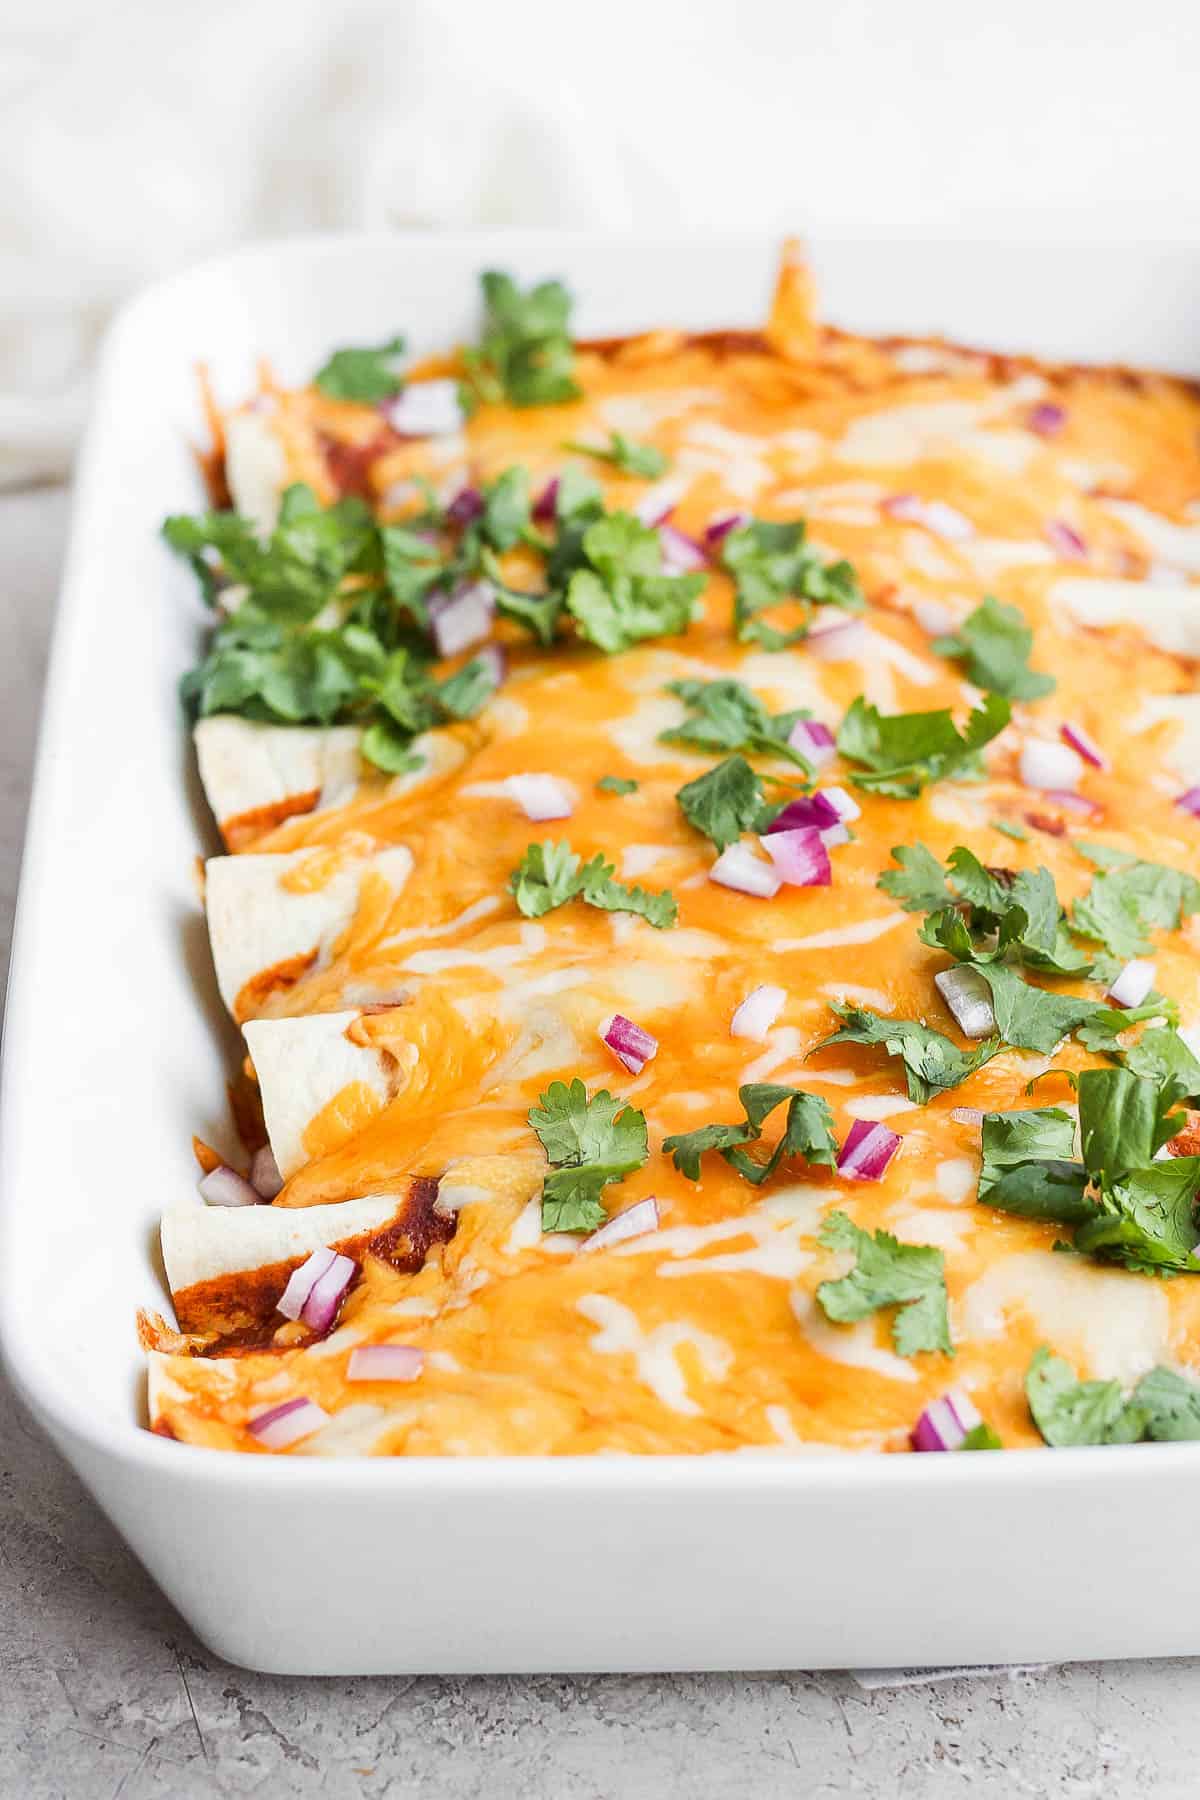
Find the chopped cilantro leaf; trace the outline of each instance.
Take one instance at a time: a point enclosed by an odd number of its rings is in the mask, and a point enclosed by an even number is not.
[[[1073,1159],[1075,1128],[1071,1115],[1056,1108],[985,1114],[982,1126],[983,1163],[978,1190],[978,1201],[1015,1215],[1068,1224],[1078,1224],[1090,1217],[1094,1209],[1084,1198],[1087,1171]]]
[[[1200,910],[1200,882],[1186,873],[1156,863],[1128,860],[1101,870],[1094,878],[1088,893],[1075,903],[1071,925],[1079,934],[1101,941],[1112,955],[1122,960],[1141,955],[1152,948],[1147,932],[1155,928],[1176,929],[1185,917]]]
[[[614,430],[607,446],[577,441],[566,441],[564,448],[610,463],[625,473],[638,477],[652,479],[662,475],[670,464],[665,454],[654,446],[637,442]]]
[[[425,631],[429,626],[429,616],[426,603],[429,595],[446,578],[443,562],[437,547],[409,527],[385,524],[379,531],[384,573],[388,589],[400,610]]]
[[[764,800],[761,780],[742,756],[731,756],[703,775],[684,785],[676,794],[679,806],[690,823],[704,834],[721,850],[737,840],[743,832],[754,828],[763,816]]]
[[[687,679],[668,683],[668,689],[689,707],[689,717],[679,726],[661,733],[662,741],[707,750],[738,750],[781,757],[809,773],[812,769],[806,758],[787,742],[790,733],[805,713],[797,710],[772,716],[747,686],[733,679],[706,681]]]
[[[1002,1450],[1004,1447],[1001,1439],[991,1426],[986,1421],[982,1422],[971,1429],[958,1447],[960,1451],[985,1451]]]
[[[569,575],[565,604],[582,636],[610,654],[626,649],[647,638],[683,633],[690,621],[693,604],[705,585],[704,575],[665,575],[661,572],[662,554],[659,536],[629,514],[615,512],[593,522],[583,532],[581,549],[588,565]]]
[[[947,885],[942,866],[935,855],[923,844],[919,842],[911,846],[894,846],[891,853],[899,868],[885,871],[878,879],[877,886],[899,902],[905,911],[929,913],[955,903],[956,895]]]
[[[931,647],[939,654],[963,660],[967,679],[980,688],[1017,700],[1035,700],[1055,690],[1055,678],[1029,670],[1028,661],[1033,645],[1033,634],[1020,610],[988,595],[963,623],[956,634],[935,639]]]
[[[628,886],[613,879],[614,869],[599,853],[584,864],[567,843],[549,841],[529,845],[519,865],[509,878],[508,889],[524,916],[536,918],[577,898],[601,910],[630,912],[646,918],[657,930],[674,926],[678,915],[677,903],[668,892],[650,892],[638,886]]]
[[[999,1052],[1001,1045],[999,1037],[990,1038],[969,1051],[960,1050],[949,1038],[917,1021],[885,1017],[861,1007],[833,1002],[832,1009],[844,1021],[842,1028],[813,1047],[822,1050],[839,1043],[883,1046],[889,1055],[902,1059],[908,1097],[918,1104],[926,1104],[935,1094],[957,1086]]]
[[[570,294],[559,281],[544,281],[523,292],[506,273],[490,271],[480,277],[486,314],[479,346],[463,353],[469,379],[480,399],[491,402],[505,400],[522,407],[565,403],[579,398],[580,390],[573,378],[574,349],[569,334]]]
[[[1065,1036],[1092,1018],[1101,1007],[1087,999],[1053,992],[1029,983],[1012,966],[998,962],[978,961],[971,964],[990,988],[996,1028],[1004,1044],[1049,1055]]]
[[[638,781],[633,779],[607,775],[600,778],[596,784],[598,791],[621,796],[627,795],[638,791],[639,785]]]
[[[1041,1346],[1035,1353],[1025,1379],[1026,1394],[1034,1421],[1046,1443],[1056,1447],[1134,1442],[1143,1435],[1143,1419],[1126,1404],[1118,1381],[1077,1381],[1070,1365]]]
[[[588,1232],[603,1224],[607,1216],[599,1197],[604,1186],[639,1169],[647,1160],[648,1148],[645,1116],[603,1089],[589,1098],[583,1082],[577,1077],[568,1085],[559,1080],[550,1084],[528,1116],[552,1166],[542,1191],[542,1227],[544,1231]]]
[[[851,777],[859,787],[896,798],[915,799],[927,783],[952,775],[960,776],[977,772],[979,750],[1005,727],[1011,717],[1008,701],[992,694],[970,716],[961,737],[948,710],[884,715],[859,696],[845,715],[837,735],[838,752],[861,767]]]
[[[785,1159],[797,1157],[810,1164],[834,1165],[837,1152],[832,1116],[824,1099],[793,1087],[769,1083],[742,1085],[738,1096],[744,1112],[744,1121],[736,1124],[713,1124],[664,1139],[663,1150],[672,1154],[676,1167],[691,1180],[699,1181],[701,1157],[715,1149],[737,1173],[756,1186],[762,1185]],[[765,1119],[784,1101],[788,1102],[784,1131],[765,1163],[752,1158],[742,1146],[760,1139]]]
[[[990,820],[990,824],[993,829],[1014,840],[1020,842],[1029,841],[1031,834],[1026,828],[1014,822],[996,817]]]
[[[1042,1346],[1035,1353],[1026,1376],[1026,1393],[1034,1420],[1045,1441],[1055,1447],[1151,1441],[1192,1441],[1200,1438],[1200,1386],[1168,1368],[1156,1367],[1143,1376],[1126,1399],[1117,1381],[1077,1381],[1071,1365]]]
[[[754,520],[727,533],[721,548],[722,565],[735,581],[734,628],[739,642],[757,641],[770,650],[779,650],[807,636],[813,605],[832,604],[851,609],[862,608],[863,598],[854,570],[846,560],[828,564],[807,544],[805,522],[770,522]],[[800,622],[789,630],[778,629],[760,616],[790,601],[800,604]]]
[[[839,1323],[854,1323],[883,1307],[898,1306],[891,1328],[897,1353],[907,1357],[926,1350],[954,1354],[950,1338],[943,1252],[931,1246],[903,1244],[887,1231],[877,1230],[873,1235],[861,1229],[842,1211],[831,1213],[820,1228],[819,1241],[826,1248],[855,1254],[855,1267],[842,1279],[825,1281],[817,1288],[817,1298],[827,1317]]]
[[[339,400],[373,405],[388,399],[401,391],[404,382],[396,366],[405,349],[405,338],[397,336],[374,348],[344,348],[335,351],[314,377],[314,385],[327,396]]]
[[[1200,1158],[1182,1156],[1155,1161],[1156,1152],[1178,1126],[1171,1090],[1121,1068],[1087,1070],[1078,1077],[1081,1162],[1072,1159],[1066,1116],[1053,1109],[1035,1113],[987,1116],[983,1126],[984,1163],[978,1196],[983,1203],[1025,1216],[1074,1226],[1074,1248],[1146,1274],[1200,1273],[1194,1252],[1200,1239],[1195,1217]]]
[[[1134,1038],[1133,1029],[1142,1017],[1155,1018],[1161,1016],[1160,1007],[1153,1004],[1131,1011],[1099,1007],[1078,1030],[1079,1041],[1085,1048],[1111,1057],[1134,1074],[1170,1091],[1171,1104],[1200,1095],[1200,1063],[1176,1028],[1165,1025],[1150,1025]]]
[[[960,845],[953,850],[943,873],[935,857],[922,844],[892,850],[900,868],[883,873],[877,884],[909,910],[931,913],[920,934],[924,942],[947,950],[961,961],[993,962],[1003,958],[1055,974],[1086,974],[1092,967],[1090,957],[1072,946],[1052,876],[1045,868],[1018,872],[986,868],[972,852]]]

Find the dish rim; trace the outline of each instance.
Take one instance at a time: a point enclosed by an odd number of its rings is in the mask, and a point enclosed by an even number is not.
[[[616,1493],[680,1493],[682,1483],[698,1493],[768,1494],[796,1490],[855,1488],[879,1481],[889,1491],[934,1478],[970,1492],[1017,1483],[1055,1486],[1085,1458],[1095,1479],[1144,1479],[1153,1469],[1164,1476],[1200,1468],[1200,1443],[1071,1447],[1047,1456],[1042,1448],[1008,1449],[1001,1458],[952,1457],[933,1478],[914,1455],[846,1451],[818,1444],[797,1453],[773,1449],[610,1456],[600,1454],[356,1457],[260,1456],[166,1440],[132,1417],[98,1422],[82,1400],[43,1380],[7,1301],[18,1280],[17,1259],[9,1253],[15,1204],[6,1124],[16,1103],[15,1051],[35,1001],[30,960],[23,951],[31,913],[53,851],[43,796],[54,751],[64,737],[65,673],[87,624],[79,574],[106,449],[104,418],[121,342],[135,329],[139,316],[197,279],[271,261],[430,249],[475,252],[483,265],[494,254],[604,246],[627,251],[650,247],[762,248],[762,231],[697,234],[523,229],[291,234],[247,244],[203,259],[142,286],[119,306],[102,337],[87,423],[74,475],[69,522],[39,720],[13,930],[0,1063],[0,1362],[28,1411],[50,1432],[151,1475],[191,1476],[214,1483],[325,1490],[354,1485],[457,1490],[483,1484],[508,1492],[584,1489]],[[963,248],[975,240],[823,231],[813,240],[818,248]],[[1116,253],[1116,246],[1098,241],[1071,247],[1083,256]],[[1186,247],[1163,243],[1138,248],[1185,258]]]

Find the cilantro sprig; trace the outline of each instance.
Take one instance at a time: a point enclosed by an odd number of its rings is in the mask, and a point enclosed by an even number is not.
[[[1033,647],[1033,633],[1020,609],[987,596],[959,627],[958,633],[934,639],[931,647],[936,653],[963,661],[966,678],[978,687],[1014,700],[1026,701],[1041,698],[1056,689],[1055,678],[1029,669],[1028,660]]]
[[[817,1289],[817,1299],[827,1317],[838,1323],[854,1323],[885,1307],[896,1307],[891,1333],[897,1352],[906,1358],[927,1350],[954,1354],[950,1336],[943,1254],[933,1246],[904,1244],[887,1231],[878,1230],[872,1235],[855,1224],[843,1211],[832,1212],[823,1223],[817,1240],[828,1249],[854,1254],[855,1267],[841,1279],[824,1281]]]
[[[590,1232],[605,1222],[607,1214],[599,1198],[604,1187],[643,1167],[648,1155],[646,1119],[640,1111],[619,1101],[605,1088],[590,1097],[578,1076],[568,1083],[553,1081],[527,1116],[553,1167],[543,1186],[541,1209],[542,1230],[548,1232]]]
[[[524,292],[507,272],[487,271],[480,277],[485,313],[479,345],[463,352],[469,382],[478,398],[492,403],[506,400],[517,407],[565,404],[578,398],[581,391],[573,378],[574,350],[570,335],[571,295],[559,280],[541,281]]]
[[[655,446],[636,441],[615,430],[606,445],[573,440],[564,441],[563,448],[610,464],[623,472],[640,478],[653,479],[663,475],[669,466],[669,458]]]
[[[1200,910],[1200,883],[1192,876],[1168,866],[1140,860],[1104,849],[1105,861],[1086,894],[1073,907],[1072,926],[1076,933],[1101,942],[1113,957],[1123,960],[1148,952],[1153,947],[1147,934],[1152,929],[1176,929],[1186,917]],[[1077,846],[1094,860],[1101,847]]]
[[[836,739],[840,754],[858,767],[850,775],[856,786],[872,792],[903,799],[916,798],[928,783],[948,777],[965,777],[979,772],[979,751],[1008,725],[1012,712],[1007,700],[993,693],[971,714],[961,735],[949,710],[883,715],[860,695],[845,714]]]
[[[917,1104],[926,1104],[936,1094],[956,1086],[998,1054],[1002,1046],[1000,1036],[991,1037],[968,1051],[961,1050],[947,1036],[917,1021],[884,1016],[860,1006],[831,1002],[832,1010],[844,1021],[841,1028],[812,1047],[815,1052],[842,1043],[884,1047],[888,1055],[899,1059],[904,1067],[907,1096]]]
[[[787,1085],[775,1084],[745,1084],[737,1091],[745,1119],[735,1124],[712,1124],[664,1139],[663,1151],[672,1155],[676,1167],[691,1180],[699,1181],[702,1156],[714,1150],[744,1179],[758,1187],[771,1177],[786,1158],[799,1158],[809,1164],[833,1167],[837,1153],[832,1116],[824,1099]],[[766,1119],[783,1103],[788,1103],[783,1132],[765,1161],[752,1157],[743,1146],[760,1140]]]
[[[686,679],[667,683],[667,691],[681,699],[690,711],[683,723],[660,734],[662,741],[697,749],[739,751],[778,757],[811,774],[811,765],[802,753],[788,743],[789,735],[799,721],[809,715],[801,708],[772,716],[755,694],[741,682],[730,678],[707,681]]]
[[[598,852],[585,863],[566,842],[547,841],[529,845],[522,859],[509,878],[508,889],[522,915],[535,919],[578,898],[601,910],[629,912],[645,918],[656,930],[672,927],[678,919],[678,906],[671,893],[650,891],[614,880],[615,867]]]

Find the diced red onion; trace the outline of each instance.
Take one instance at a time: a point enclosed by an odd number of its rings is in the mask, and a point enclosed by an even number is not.
[[[425,1358],[423,1350],[417,1346],[392,1344],[374,1344],[353,1348],[348,1359],[346,1378],[349,1382],[376,1381],[411,1382],[421,1374]]]
[[[925,1409],[916,1422],[910,1439],[914,1452],[947,1452],[959,1449],[969,1432],[982,1423],[981,1416],[973,1404],[960,1390],[954,1389]]]
[[[786,1003],[787,995],[783,988],[772,985],[761,985],[754,988],[735,1008],[730,1024],[731,1037],[763,1041]]]
[[[676,477],[669,477],[646,490],[633,509],[634,514],[643,525],[649,528],[658,528],[670,517],[686,489],[687,483]]]
[[[282,1189],[284,1183],[270,1144],[265,1144],[255,1153],[250,1166],[249,1179],[263,1201],[272,1201]]]
[[[225,1165],[221,1165],[202,1176],[198,1183],[198,1191],[207,1204],[212,1206],[237,1207],[260,1204],[262,1196],[257,1188],[241,1174]]]
[[[977,1130],[981,1130],[985,1115],[982,1109],[967,1107],[955,1107],[951,1112],[951,1118],[959,1123]]]
[[[267,1449],[282,1450],[312,1434],[328,1421],[329,1415],[314,1402],[303,1395],[258,1413],[248,1421],[248,1429]]]
[[[927,501],[911,494],[900,494],[886,498],[880,505],[893,518],[922,526],[945,541],[962,541],[975,536],[975,526],[962,512],[939,500]]]
[[[574,811],[574,799],[564,783],[550,774],[528,773],[508,777],[505,784],[508,791],[529,820],[536,822],[543,822],[571,817]]]
[[[743,843],[739,842],[727,846],[707,872],[709,880],[734,890],[758,897],[773,898],[777,893],[783,881],[773,864],[757,856]]]
[[[954,630],[956,621],[952,610],[941,601],[931,598],[920,598],[913,603],[912,613],[921,629],[929,636],[939,636],[951,634]]]
[[[697,541],[669,524],[664,524],[657,529],[663,553],[663,566],[669,573],[688,573],[707,568],[708,562],[705,552]]]
[[[290,1320],[298,1320],[318,1279],[329,1270],[337,1259],[337,1253],[330,1248],[322,1247],[313,1251],[304,1262],[293,1271],[277,1303],[277,1310]]]
[[[1178,796],[1175,801],[1175,805],[1195,816],[1200,817],[1200,786],[1193,786]]]
[[[1103,810],[1098,803],[1087,797],[1072,791],[1052,789],[1045,792],[1045,798],[1063,810],[1073,813],[1081,817],[1094,817],[1100,814]]]
[[[359,1266],[351,1258],[338,1254],[330,1265],[315,1281],[304,1304],[301,1315],[302,1321],[316,1331],[323,1333],[329,1329],[336,1315],[344,1294]]]
[[[439,655],[446,657],[455,655],[488,637],[491,631],[495,607],[495,593],[490,581],[480,580],[459,587],[450,596],[434,596],[429,603],[432,632]]]
[[[1067,419],[1066,411],[1060,406],[1051,402],[1043,402],[1034,406],[1027,415],[1025,422],[1029,429],[1039,435],[1048,437],[1057,435],[1065,426]]]
[[[553,522],[556,516],[556,507],[560,481],[555,477],[549,481],[535,501],[532,510],[532,516],[535,522],[543,524]]]
[[[802,887],[831,885],[832,874],[828,851],[820,830],[812,826],[801,827],[764,834],[759,839],[785,883]]]
[[[647,1062],[655,1056],[659,1047],[658,1040],[624,1015],[614,1014],[600,1034],[602,1040],[624,1066],[633,1074],[639,1074]]]
[[[844,822],[852,822],[861,816],[861,806],[847,791],[838,786],[830,785],[820,790],[822,798],[835,809],[838,817]]]
[[[787,741],[788,745],[802,754],[814,768],[821,768],[837,756],[836,741],[829,727],[817,720],[803,719],[798,721],[789,734]]]
[[[841,816],[837,808],[822,790],[816,790],[812,794],[798,797],[784,806],[767,828],[765,836],[802,828],[813,828],[824,830],[841,822]]]
[[[866,631],[859,619],[846,619],[810,632],[804,643],[810,652],[821,660],[833,662],[860,660],[867,654],[869,643]]]
[[[745,526],[750,520],[751,515],[745,512],[736,512],[726,515],[722,515],[710,522],[704,534],[704,542],[710,549],[716,547],[732,532]]]
[[[658,1204],[655,1197],[648,1197],[635,1203],[610,1219],[584,1240],[580,1247],[582,1251],[593,1251],[655,1231],[660,1226]]]
[[[475,660],[484,665],[491,677],[495,686],[500,686],[506,678],[507,670],[507,658],[504,648],[494,641],[483,644],[477,653]]]
[[[978,970],[966,965],[956,965],[935,975],[934,981],[946,1004],[965,1036],[972,1038],[988,1037],[994,1030],[996,1024],[990,988]]]
[[[449,503],[446,509],[447,519],[456,526],[466,527],[483,514],[485,503],[481,490],[468,484],[462,488]]]
[[[1133,959],[1124,966],[1107,990],[1108,996],[1121,1008],[1135,1008],[1142,1004],[1153,987],[1156,973],[1156,965],[1151,961],[1143,959]]]
[[[838,1155],[837,1168],[839,1173],[854,1180],[873,1181],[881,1179],[901,1143],[901,1137],[881,1123],[855,1120]]]
[[[399,395],[383,403],[379,410],[393,430],[402,436],[423,437],[451,434],[458,431],[465,420],[457,382],[449,377],[408,383]]]
[[[1043,739],[1028,738],[1022,746],[1019,759],[1019,778],[1025,786],[1045,791],[1058,790],[1074,791],[1083,773],[1083,762],[1078,753],[1068,745]]]
[[[1079,753],[1086,762],[1099,769],[1107,769],[1108,760],[1100,748],[1082,726],[1066,720],[1060,727],[1060,734],[1064,741]]]
[[[1045,533],[1047,541],[1060,557],[1066,560],[1082,561],[1087,560],[1088,550],[1086,542],[1078,532],[1065,521],[1055,519],[1047,522]]]
[[[789,802],[768,826],[763,845],[770,850],[765,838],[786,831],[812,827],[818,830],[827,850],[849,841],[849,832],[845,821],[857,818],[861,810],[845,791],[836,787],[829,787]]]

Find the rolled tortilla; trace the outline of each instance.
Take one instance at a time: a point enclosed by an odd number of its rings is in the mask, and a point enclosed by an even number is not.
[[[275,726],[220,713],[199,721],[193,733],[204,791],[228,848],[240,852],[290,817],[321,811],[347,803],[368,769],[359,755],[362,732],[359,726]],[[448,730],[434,730],[415,737],[410,748],[420,765],[393,777],[382,791],[388,801],[453,772],[467,759],[468,747]]]
[[[289,817],[343,801],[351,794],[360,776],[360,729],[355,726],[330,727],[274,726],[219,713],[201,720],[195,727],[194,738],[204,790],[226,843],[232,850],[249,843]]]
[[[311,1123],[341,1096],[343,1117],[329,1120],[328,1147],[340,1136],[349,1136],[369,1113],[383,1106],[397,1089],[399,1074],[395,1062],[385,1051],[353,1043],[346,1031],[361,1016],[356,1009],[298,1017],[249,1021],[243,1029],[259,1083],[265,1122],[272,1151],[285,1181],[311,1158],[305,1139]]]
[[[438,1182],[420,1176],[405,1182],[403,1191],[303,1209],[273,1207],[219,1208],[192,1202],[172,1207],[162,1217],[160,1236],[163,1258],[180,1328],[188,1332],[227,1335],[265,1324],[278,1329],[277,1304],[292,1270],[318,1248],[329,1247],[363,1265],[367,1257],[409,1274],[421,1269],[433,1245],[449,1241],[457,1227],[455,1211],[438,1209]]]
[[[276,855],[248,854],[211,858],[206,865],[206,914],[219,989],[226,1006],[239,1022],[254,1015],[271,986],[284,985],[327,960],[331,945],[354,917],[364,875],[372,870],[384,878],[395,894],[402,890],[412,870],[412,856],[405,846],[397,846],[367,857],[339,856],[322,886],[309,887],[295,882],[295,872],[325,852],[304,850]]]

